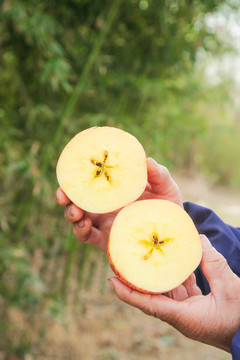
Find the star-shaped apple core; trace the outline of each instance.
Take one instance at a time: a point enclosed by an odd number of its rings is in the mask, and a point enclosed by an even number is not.
[[[108,152],[109,151],[105,150],[103,156],[103,161],[99,161],[92,159],[91,158],[91,163],[99,168],[96,171],[94,178],[100,177],[100,176],[104,175],[109,182],[111,183],[111,179],[109,173],[109,169],[113,167],[106,164],[106,163],[108,156]]]
[[[143,245],[148,248],[150,248],[146,255],[143,256],[144,260],[146,260],[150,258],[151,257],[154,250],[158,250],[159,251],[164,255],[164,253],[162,247],[164,245],[171,240],[173,239],[168,237],[169,238],[160,239],[159,235],[157,233],[153,233],[150,240],[139,240],[139,244]]]

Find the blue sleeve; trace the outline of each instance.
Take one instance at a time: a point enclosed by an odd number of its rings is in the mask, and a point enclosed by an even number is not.
[[[235,228],[223,222],[212,210],[189,202],[184,203],[185,209],[192,219],[200,234],[204,234],[208,237],[212,244],[226,259],[230,267],[237,276],[240,277],[240,228]],[[200,266],[195,270],[198,285],[204,294],[210,293],[209,285],[204,275]],[[240,327],[233,339],[231,346],[231,353],[234,360],[240,360]]]
[[[230,267],[237,276],[240,277],[240,228],[235,228],[225,223],[211,210],[207,208],[188,202],[184,203],[184,208],[189,215],[192,219],[197,229],[200,234],[205,234],[211,242],[214,247],[225,257]],[[210,293],[210,289],[206,279],[202,272],[200,266],[196,271],[197,281],[199,286],[204,294]]]
[[[240,354],[240,328],[239,328],[232,341],[231,347],[230,350],[232,355],[232,359],[235,360],[239,360]]]

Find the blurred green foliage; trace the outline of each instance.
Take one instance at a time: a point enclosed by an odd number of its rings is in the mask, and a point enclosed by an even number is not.
[[[54,193],[56,188],[55,167],[60,151],[74,134],[87,127],[107,125],[120,127],[136,135],[146,149],[146,153],[171,168],[201,170],[217,181],[236,185],[240,180],[239,151],[239,125],[235,120],[228,83],[213,85],[207,83],[202,72],[196,70],[195,63],[199,49],[219,55],[230,50],[230,43],[220,41],[216,34],[208,29],[205,22],[205,14],[215,12],[224,3],[234,10],[239,8],[238,2],[221,0],[167,0],[163,1],[149,0],[110,1],[68,0],[5,0],[0,3],[0,168],[1,172],[0,185],[0,299],[4,304],[1,316],[5,325],[8,320],[7,307],[17,307],[27,315],[27,321],[32,321],[36,312],[46,308],[56,316],[67,297],[73,273],[78,284],[74,301],[79,302],[78,294],[85,277],[88,285],[95,270],[96,252],[78,244],[69,233],[70,229],[62,219],[62,210],[56,205]],[[19,346],[4,340],[1,345],[6,353],[17,353]],[[105,256],[101,256],[103,274],[106,268]],[[23,348],[28,350],[28,343],[23,342]],[[1,338],[4,332],[0,327]]]

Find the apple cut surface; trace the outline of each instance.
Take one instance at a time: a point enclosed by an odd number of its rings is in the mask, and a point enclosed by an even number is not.
[[[135,200],[141,195],[145,188],[147,183],[147,171],[146,156],[143,148],[139,141],[132,135],[120,129],[112,127],[94,127],[85,130],[79,133],[66,145],[61,154],[57,164],[57,178],[60,186],[72,202],[84,210],[94,213],[104,213],[116,210]]]
[[[146,293],[163,293],[171,290],[175,288],[187,279],[190,274],[196,269],[200,262],[202,254],[202,247],[200,238],[197,230],[192,220],[186,212],[178,205],[166,200],[149,199],[151,200],[145,200],[137,201],[120,210],[113,223],[109,237],[108,250],[108,254],[109,262],[113,270],[120,279],[130,287]]]

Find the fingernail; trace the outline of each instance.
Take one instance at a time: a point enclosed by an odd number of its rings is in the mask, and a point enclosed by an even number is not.
[[[203,247],[207,247],[208,243],[207,245],[207,238],[204,234],[200,234],[200,238],[202,241]]]
[[[73,208],[72,204],[69,208],[69,213],[72,218],[74,214]]]
[[[111,288],[114,289],[114,287],[111,279],[109,277],[108,281]]]
[[[55,193],[55,196],[58,201],[58,188]]]
[[[79,221],[78,226],[80,228],[84,228],[85,226],[85,219],[83,219]]]
[[[156,165],[154,166],[158,166],[158,164],[155,159],[154,159],[151,157],[150,156],[151,161]]]

